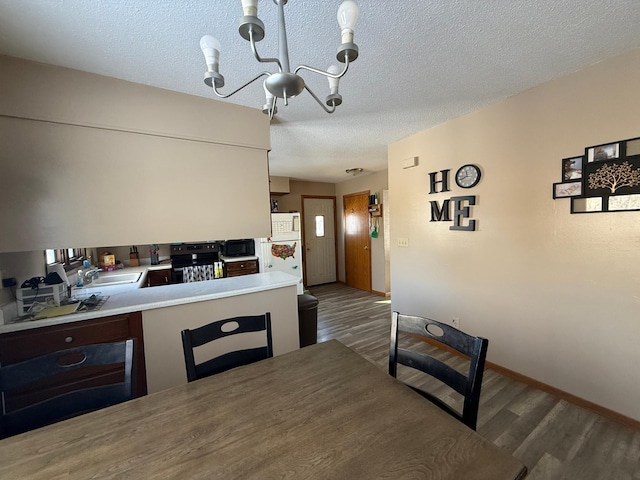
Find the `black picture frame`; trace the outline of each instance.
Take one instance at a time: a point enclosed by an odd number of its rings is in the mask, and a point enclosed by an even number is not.
[[[621,142],[612,142],[593,146],[585,148],[585,156],[587,163],[599,162],[616,160],[621,158]]]
[[[631,158],[640,156],[640,137],[637,138],[629,139],[624,142],[625,148],[625,158]]]
[[[565,182],[559,182],[553,184],[553,199],[574,197],[582,195],[582,180],[575,180],[577,181]]]
[[[577,180],[581,180],[583,177],[583,164],[584,156],[579,156],[577,157],[571,157],[562,159],[561,166],[562,164],[561,182],[573,182]]]

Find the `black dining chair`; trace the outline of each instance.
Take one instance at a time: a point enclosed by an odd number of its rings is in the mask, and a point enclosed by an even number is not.
[[[411,385],[407,385],[475,431],[476,427],[482,380],[488,344],[488,340],[481,337],[474,337],[443,323],[423,317],[404,315],[393,311],[391,334],[389,364],[389,374],[397,378],[397,365],[401,364],[426,373],[444,383],[463,396],[464,400],[462,413],[433,394]],[[426,353],[399,348],[398,343],[398,332],[403,332],[413,335],[433,339],[461,354],[470,360],[467,374],[462,373],[435,357]]]
[[[55,352],[32,358],[18,363],[0,366],[0,385],[1,399],[0,434],[5,437],[21,433],[85,413],[129,400],[134,397],[132,377],[134,340],[130,339],[121,342],[87,345]]]
[[[253,316],[243,316],[216,321],[192,330],[186,329],[181,332],[187,376],[189,382],[220,373],[236,367],[246,365],[261,360],[272,357],[273,353],[270,311],[263,315]],[[251,332],[260,332],[265,331],[266,342],[265,346],[236,350],[220,355],[198,364],[195,363],[194,348],[210,343],[228,336]]]

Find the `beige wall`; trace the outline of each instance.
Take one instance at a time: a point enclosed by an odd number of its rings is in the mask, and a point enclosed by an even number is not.
[[[13,201],[0,203],[0,252],[23,251],[61,247],[162,243],[267,236],[270,232],[268,168],[269,124],[260,111],[67,69],[48,66],[0,56],[0,169],[0,191]]]
[[[290,286],[276,289],[203,302],[198,302],[177,306],[144,311],[143,316],[144,343],[148,390],[151,393],[187,382],[181,338],[181,331],[186,328],[193,329],[214,321],[238,316],[240,311],[244,315],[260,315],[266,312],[271,312],[272,332],[274,357],[299,348],[299,339],[296,286]],[[200,363],[208,359],[238,348],[252,348],[264,345],[264,334],[248,333],[235,336],[215,342],[210,345],[196,349],[196,362]]]
[[[335,196],[335,185],[328,183],[290,180],[289,184],[290,194],[279,196],[272,196],[272,200],[278,200],[278,211],[282,213],[293,212],[301,212],[302,206],[301,195],[307,195],[330,196]]]
[[[336,184],[336,189],[338,220],[338,239],[339,279],[344,282],[346,277],[345,273],[344,242],[344,214],[343,195],[369,190],[371,195],[378,193],[379,202],[383,202],[383,193],[388,187],[388,170],[356,177]],[[379,220],[378,238],[370,238],[371,252],[372,290],[379,293],[387,294],[390,290],[388,244],[385,249],[385,222],[389,221],[388,215],[383,215]]]
[[[453,316],[460,317],[461,329],[490,338],[488,360],[640,421],[640,391],[637,368],[640,358],[640,235],[640,212],[571,215],[569,199],[552,200],[552,183],[560,181],[560,159],[581,154],[586,146],[640,136],[640,50],[636,50],[523,93],[495,105],[392,144],[389,148],[389,186],[391,201],[391,255],[392,309],[449,322]],[[458,193],[478,196],[472,215],[478,222],[478,232],[450,231],[448,223],[430,221],[430,200],[440,201]],[[457,168],[465,163],[479,164],[484,174],[479,186],[464,191],[452,185],[452,193],[428,195],[428,172]],[[420,167],[403,170],[401,160],[419,155]],[[409,238],[409,248],[397,248],[397,238]]]

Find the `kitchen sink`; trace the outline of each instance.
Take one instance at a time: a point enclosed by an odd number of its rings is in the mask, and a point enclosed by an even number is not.
[[[105,286],[121,284],[133,283],[138,282],[142,274],[141,271],[137,273],[130,273],[116,274],[102,275],[98,278],[93,280],[92,282],[85,285],[85,287],[100,286]]]

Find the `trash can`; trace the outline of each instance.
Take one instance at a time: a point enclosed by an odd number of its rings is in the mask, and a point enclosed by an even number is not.
[[[307,346],[312,345],[317,343],[317,308],[318,302],[317,298],[311,295],[298,295],[299,338],[301,348]]]

